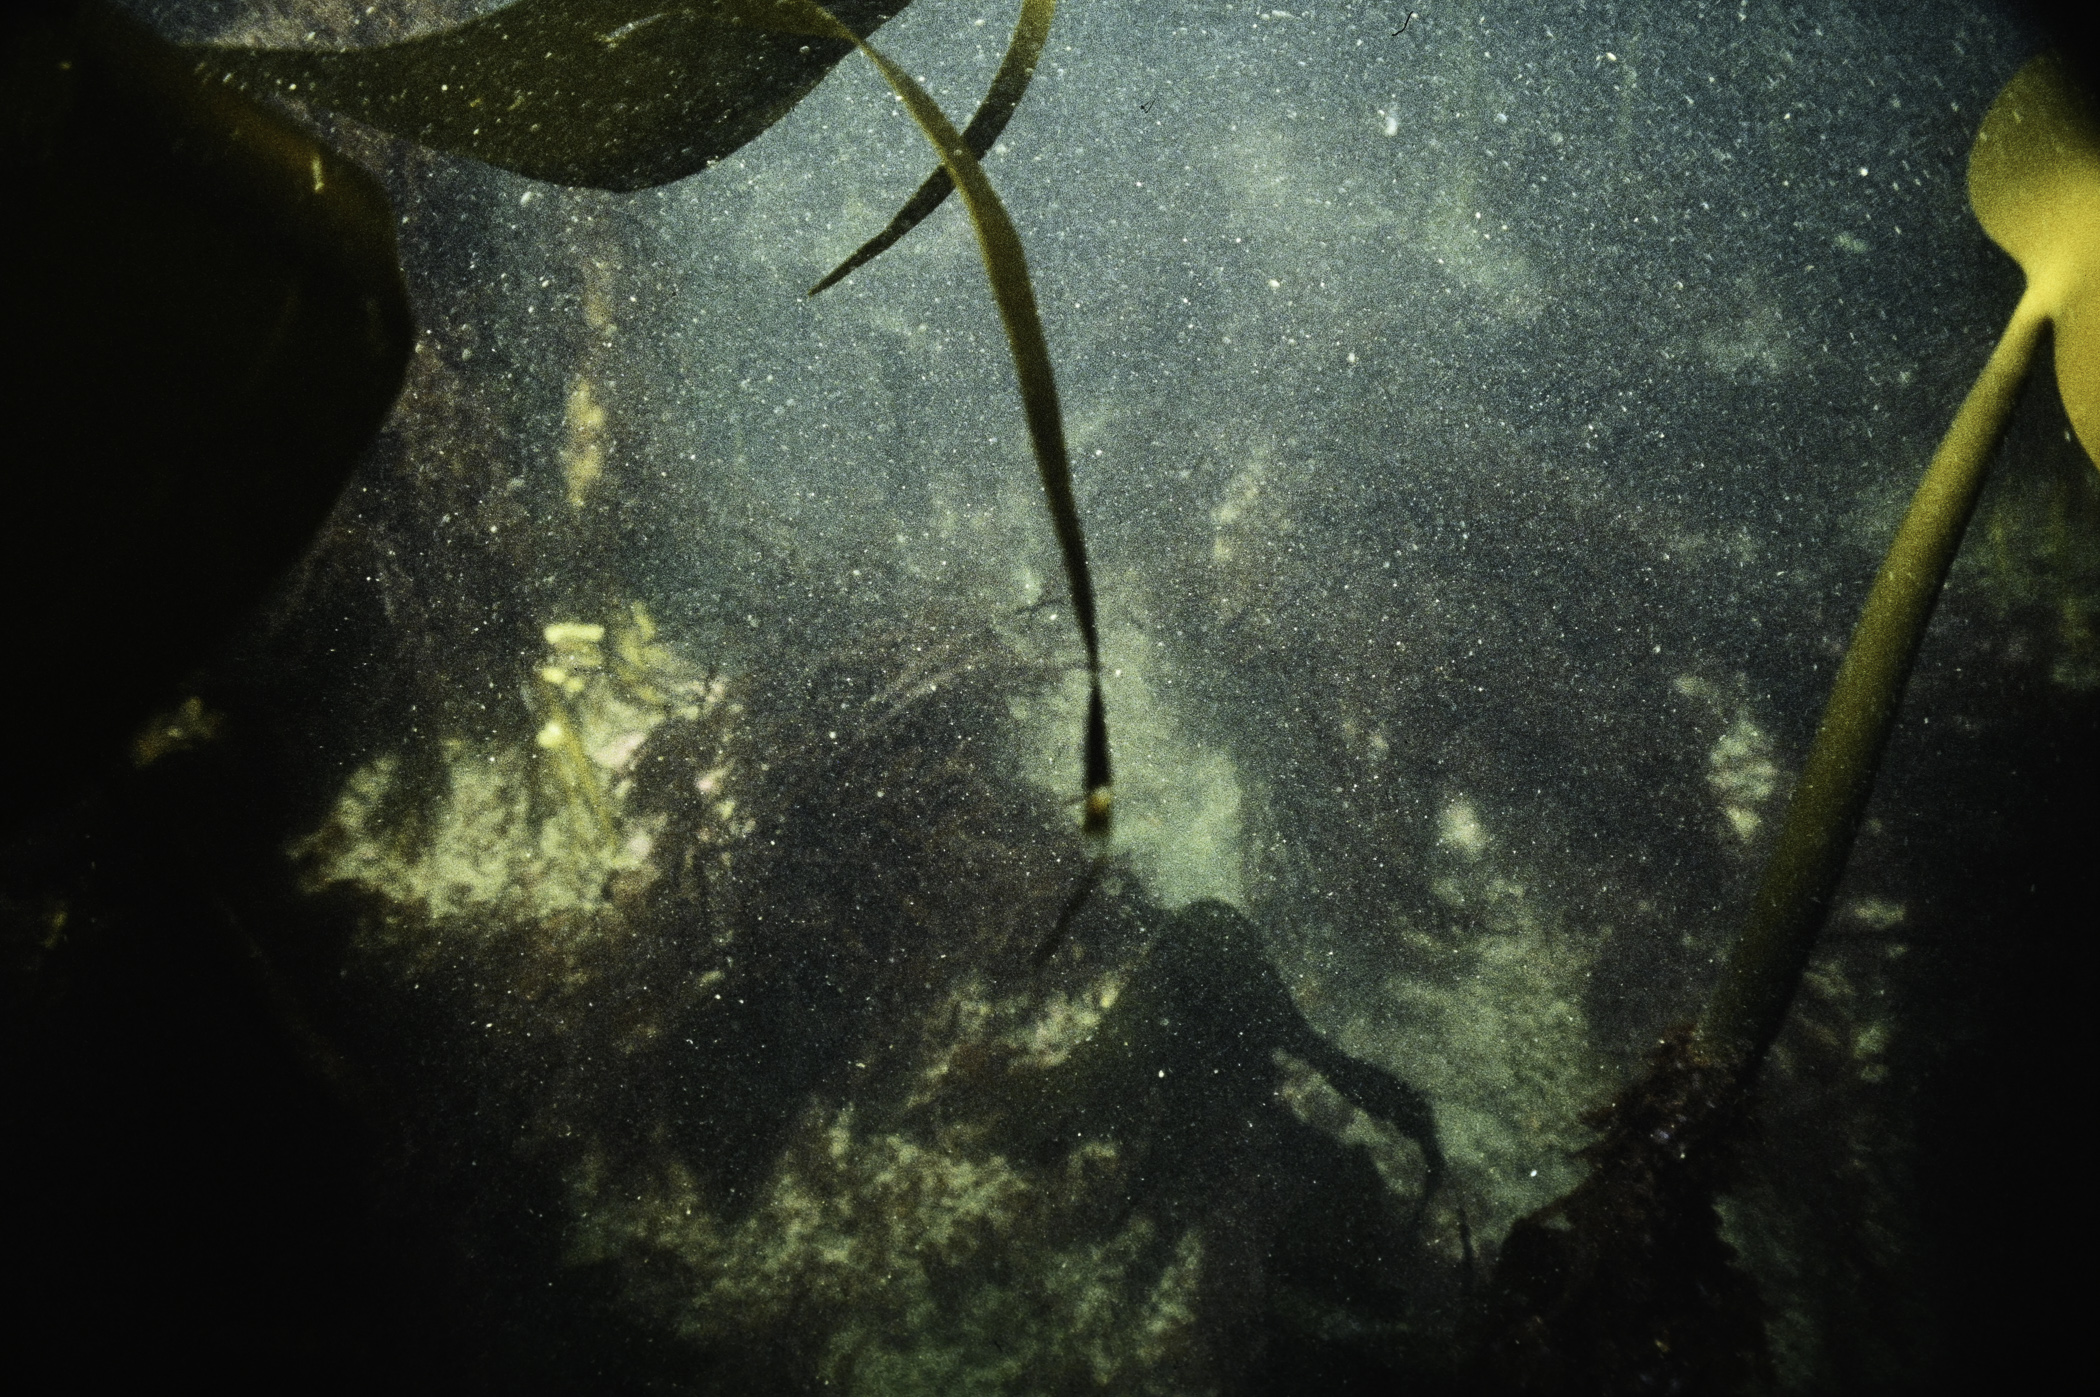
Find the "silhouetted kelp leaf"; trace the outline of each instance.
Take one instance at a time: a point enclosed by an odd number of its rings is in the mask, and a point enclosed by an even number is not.
[[[1077,512],[1054,374],[1020,236],[969,147],[929,95],[908,74],[811,0],[735,0],[736,9],[752,22],[789,32],[832,37],[855,42],[887,81],[930,141],[959,190],[969,213],[1009,343],[1036,460],[1060,548],[1085,649],[1089,681],[1089,706],[1085,729],[1085,800],[1083,826],[1090,834],[1106,835],[1112,821],[1112,779],[1100,671],[1100,654],[1095,603],[1083,536]]]
[[[0,253],[13,274],[3,312],[9,340],[25,352],[0,388],[11,448],[7,474],[10,544],[0,555],[0,587],[16,606],[16,643],[37,656],[38,682],[9,685],[2,713],[19,740],[0,781],[0,819],[62,797],[64,783],[122,754],[123,740],[307,548],[396,397],[415,337],[386,195],[373,178],[285,117],[195,69],[193,57],[102,0],[48,0],[6,11],[0,159],[10,197]]]
[[[2056,331],[2061,396],[2090,456],[2100,431],[2100,146],[2090,98],[2076,88],[2060,61],[2044,55],[2022,68],[1988,112],[1972,149],[1969,177],[1972,205],[1985,230],[2022,265],[2029,283],[2000,340],[1938,449],[1881,566],[1839,671],[1758,894],[1699,1027],[1702,1048],[1751,1073],[1780,1028],[1844,870],[1919,643],[2046,326]]]
[[[962,134],[963,143],[981,161],[1003,131],[1032,79],[1054,16],[1056,0],[1025,0],[1001,66],[986,96]],[[832,286],[885,251],[945,201],[954,186],[945,164],[936,168],[882,231],[873,237],[809,290],[812,296]]]
[[[211,49],[204,59],[249,83],[357,117],[391,133],[549,182],[619,191],[636,190],[685,178],[742,146],[784,116],[852,47],[834,34],[789,34],[776,25],[752,23],[736,0],[522,0],[514,5],[446,32],[378,47],[341,51]],[[856,29],[871,30],[902,9],[909,0],[841,0],[839,10]]]

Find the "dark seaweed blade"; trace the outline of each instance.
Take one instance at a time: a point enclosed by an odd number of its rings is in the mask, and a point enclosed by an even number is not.
[[[72,790],[117,764],[152,707],[185,695],[176,685],[239,627],[315,541],[359,459],[391,411],[417,337],[395,245],[396,218],[380,183],[283,114],[194,72],[193,58],[112,3],[95,0],[0,9],[0,90],[9,204],[0,225],[0,264],[10,269],[0,328],[22,356],[0,382],[0,415],[9,423],[8,540],[0,555],[0,593],[10,598],[17,646],[38,656],[39,678],[0,694],[0,725],[36,740],[16,743],[0,773],[0,827],[68,810]]]
[[[201,56],[248,84],[352,115],[398,136],[554,183],[627,192],[685,178],[735,150],[771,126],[813,88],[852,47],[835,36],[798,36],[747,21],[737,0],[524,0],[445,33],[379,47],[344,51],[209,49]],[[901,10],[909,0],[841,0],[841,11],[870,30]]]
[[[1100,670],[1100,654],[1094,594],[1076,504],[1053,369],[1019,234],[970,149],[930,96],[905,72],[812,0],[738,0],[738,9],[754,22],[784,31],[839,38],[856,44],[882,74],[938,153],[960,192],[978,237],[981,254],[1008,339],[1039,473],[1059,544],[1086,655],[1089,679],[1089,705],[1085,733],[1085,831],[1105,836],[1112,823],[1112,780]]]
[[[1004,129],[1032,79],[1054,17],[1056,0],[1025,0],[1008,48],[987,95],[962,133],[962,140],[976,158],[983,159]],[[937,166],[889,223],[811,289],[811,297],[832,286],[886,250],[944,202],[955,186],[945,165]]]

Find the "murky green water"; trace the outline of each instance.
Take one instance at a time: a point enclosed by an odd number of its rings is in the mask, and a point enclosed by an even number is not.
[[[1906,497],[2019,294],[2020,273],[1977,229],[1963,181],[1976,124],[2038,38],[1988,6],[1795,3],[1379,6],[1065,2],[1037,79],[985,165],[1025,239],[1062,392],[1102,613],[1118,819],[1104,872],[1053,939],[1092,862],[1076,813],[1085,678],[1002,338],[967,223],[952,205],[820,298],[802,292],[882,224],[930,158],[873,70],[851,59],[768,133],[691,179],[630,195],[558,188],[318,116],[392,191],[421,334],[407,392],[308,561],[194,689],[225,730],[174,758],[123,839],[173,821],[306,1088],[356,1121],[355,1199],[328,1208],[373,1221],[439,1370],[505,1389],[993,1394],[1439,1390],[1467,1365],[1475,1304],[1511,1225],[1581,1181],[1585,1121],[1701,1003],[1756,882],[1844,641]],[[2033,908],[2064,871],[2100,693],[2100,490],[2044,374],[2023,404],[1925,647],[1865,831],[1720,1199],[1722,1233],[1763,1302],[1764,1391],[1904,1389],[2009,1342],[1972,1259],[2050,1214],[1993,1098],[2049,1100],[2046,958],[2065,933]],[[1011,7],[918,0],[878,37],[960,121],[999,63]],[[446,19],[443,5],[168,6],[167,32],[228,42],[375,42]],[[1398,1107],[1307,1057],[1306,1034],[1432,1111],[1442,1176]],[[153,919],[119,888],[108,923]]]

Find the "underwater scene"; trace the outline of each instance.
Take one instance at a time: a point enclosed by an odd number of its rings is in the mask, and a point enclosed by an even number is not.
[[[2021,1379],[2075,1343],[2076,1125],[2100,729],[2100,349],[2100,150],[2073,115],[2033,176],[2071,210],[2045,239],[1989,153],[2091,100],[2029,12],[1954,0],[1315,0],[840,0],[141,0],[101,21],[372,179],[412,321],[368,432],[345,432],[341,483],[220,624],[173,608],[151,630],[176,645],[101,758],[41,726],[73,682],[21,638],[15,743],[50,772],[8,811],[0,890],[23,1340],[81,1372],[205,1375],[219,1388],[715,1394],[1853,1393]],[[1854,736],[1824,703],[1885,633],[1868,599],[1921,477],[1965,452],[1972,478]],[[126,649],[115,592],[67,623],[81,655]],[[1955,424],[1993,391],[1997,426]]]

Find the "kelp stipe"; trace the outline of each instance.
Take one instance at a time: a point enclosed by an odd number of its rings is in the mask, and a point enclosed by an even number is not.
[[[2026,65],[1993,104],[1971,149],[1970,202],[1985,231],[2022,266],[2029,284],[1998,344],[1939,447],[1883,562],[1844,659],[1755,901],[1699,1022],[1664,1034],[1646,1072],[1590,1118],[1602,1137],[1585,1152],[1593,1169],[1575,1190],[1519,1222],[1507,1240],[1475,1334],[1472,1375],[1495,1390],[1738,1390],[1770,1379],[1759,1299],[1721,1239],[1713,1201],[1733,1175],[1755,1076],[1785,1020],[1846,866],[1923,633],[2046,327],[2054,329],[2059,392],[2089,458],[2100,438],[2100,122],[2059,61],[2045,56]]]
[[[1761,887],[1697,1031],[1702,1050],[1752,1076],[1782,1023],[1846,863],[1916,653],[1999,441],[2047,327],[2054,330],[2058,385],[2066,412],[2089,457],[2100,442],[2100,124],[2058,60],[2044,55],[2025,66],[1993,104],[1973,145],[1968,174],[1971,204],[1986,232],[2022,266],[2029,283],[2002,337],[1935,454],[1881,567],[1839,672]]]

